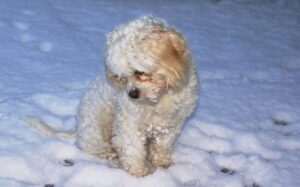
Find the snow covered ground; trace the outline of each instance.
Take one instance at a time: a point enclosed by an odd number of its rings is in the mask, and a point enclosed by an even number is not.
[[[300,2],[296,0],[279,0],[267,1],[243,0],[163,1],[135,1],[131,0],[119,1],[44,1],[0,0],[0,186],[52,186],[83,187],[87,186],[104,187],[133,187],[137,186],[150,187],[179,187],[183,186],[224,187],[300,187],[300,10]],[[143,178],[135,178],[108,161],[95,158],[82,152],[75,147],[73,138],[65,140],[41,135],[22,120],[23,116],[31,114],[42,118],[59,129],[73,129],[76,124],[75,118],[76,108],[83,92],[90,80],[103,71],[104,35],[115,26],[128,20],[147,13],[164,18],[182,32],[190,42],[190,46],[198,65],[198,70],[201,81],[201,92],[198,108],[195,113],[187,122],[175,146],[173,157],[175,164],[167,169],[158,168],[153,174]]]

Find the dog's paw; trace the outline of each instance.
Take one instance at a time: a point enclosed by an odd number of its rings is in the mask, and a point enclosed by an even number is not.
[[[107,150],[97,154],[97,156],[103,159],[114,160],[118,158],[118,156],[116,152],[114,150],[110,149],[111,150]]]
[[[123,168],[129,173],[137,177],[143,177],[149,174],[154,172],[155,168],[153,168],[149,162],[146,161],[142,163],[127,163],[129,162],[122,163]]]
[[[148,153],[147,158],[152,164],[153,166],[157,167],[161,167],[168,168],[169,166],[173,164],[171,157],[171,156],[170,152],[166,149],[162,149],[161,147],[157,146],[153,145],[155,144],[150,144]]]
[[[151,158],[150,160],[153,166],[158,167],[162,167],[167,168],[171,165],[173,164],[172,159],[169,157],[161,157],[157,158],[159,157],[153,157],[155,158]]]

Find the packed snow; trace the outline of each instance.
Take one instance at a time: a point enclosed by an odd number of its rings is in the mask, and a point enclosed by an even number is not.
[[[36,186],[55,187],[61,186],[72,187],[114,187],[118,186],[131,187],[183,187],[300,187],[300,10],[300,2],[291,0],[269,0],[256,1],[252,0],[154,1],[42,1],[0,0],[0,169],[0,186],[27,187]],[[159,168],[152,174],[142,178],[136,178],[118,167],[115,162],[100,159],[80,151],[74,144],[74,139],[64,139],[43,136],[23,120],[26,115],[38,116],[57,129],[66,130],[73,130],[76,126],[75,114],[82,94],[90,81],[96,76],[103,73],[104,46],[105,34],[118,25],[144,14],[150,14],[163,18],[180,30],[188,40],[196,62],[201,83],[198,107],[193,116],[188,119],[180,136],[175,145],[173,156],[174,164],[167,169]]]

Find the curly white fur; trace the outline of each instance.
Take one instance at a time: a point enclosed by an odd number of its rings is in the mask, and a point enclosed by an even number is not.
[[[78,136],[77,144],[83,150],[94,155],[104,158],[118,157],[122,167],[130,173],[137,176],[142,176],[146,175],[152,171],[153,166],[161,166],[168,167],[171,163],[171,154],[172,146],[182,127],[185,119],[193,112],[197,102],[197,97],[198,83],[192,60],[188,56],[187,69],[187,79],[185,83],[181,85],[179,89],[172,89],[170,85],[166,85],[166,91],[159,97],[154,96],[147,99],[153,102],[151,103],[136,101],[128,96],[128,92],[134,83],[128,77],[132,76],[134,70],[142,71],[148,73],[155,72],[163,76],[166,72],[158,66],[155,58],[145,54],[139,45],[142,40],[153,32],[156,32],[157,27],[165,32],[172,28],[163,21],[159,19],[146,16],[133,21],[119,27],[108,34],[107,44],[106,65],[108,72],[116,76],[120,79],[127,77],[124,90],[112,85],[102,78],[97,77],[91,84],[84,96],[81,102],[78,117],[79,121]],[[137,84],[134,85],[141,88],[145,83],[141,82],[142,86]]]

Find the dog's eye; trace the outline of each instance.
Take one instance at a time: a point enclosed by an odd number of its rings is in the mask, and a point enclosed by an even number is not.
[[[134,75],[138,80],[143,81],[147,81],[151,80],[151,74],[146,73],[144,72],[136,71],[135,70]]]
[[[134,71],[134,75],[139,76],[144,75],[148,75],[144,72],[138,71]]]
[[[126,83],[127,82],[127,78],[123,77],[122,76],[119,80],[121,81],[119,82]]]
[[[146,77],[151,76],[151,74],[140,71],[134,71],[134,75],[137,76],[141,77],[142,76]]]
[[[127,78],[125,77],[121,77],[117,75],[113,75],[113,77],[112,75],[113,79],[117,81],[122,83],[126,83],[127,82]]]
[[[124,77],[119,77],[116,79],[120,82],[125,83],[127,82],[127,79]]]

